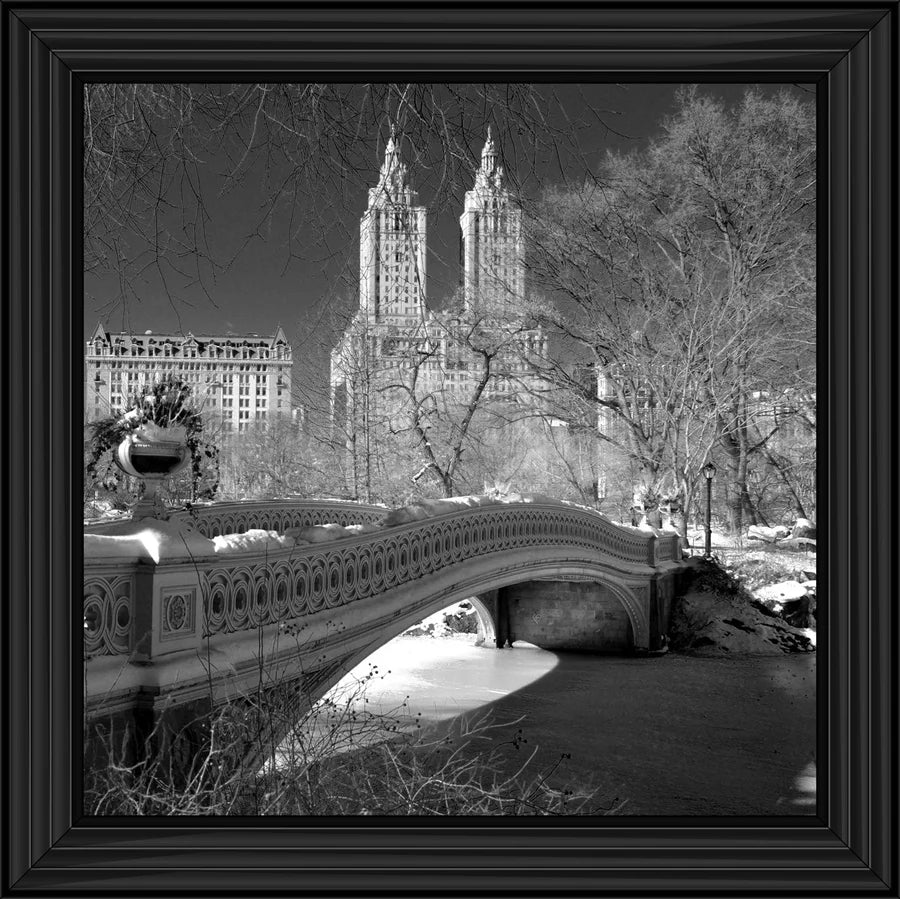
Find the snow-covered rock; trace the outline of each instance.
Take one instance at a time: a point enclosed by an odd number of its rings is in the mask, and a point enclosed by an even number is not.
[[[461,634],[474,633],[478,630],[474,611],[470,603],[464,600],[427,617],[417,624],[412,626],[403,632],[403,636],[427,636],[440,638]],[[463,625],[463,621],[471,618],[471,624]]]
[[[779,611],[780,616],[789,624],[795,627],[802,628],[814,627],[816,623],[816,600],[815,595],[811,594],[798,599],[785,602]]]
[[[690,574],[694,580],[674,605],[670,631],[670,648],[678,650],[710,655],[741,654],[767,654],[814,651],[815,643],[811,641],[804,627],[794,627],[752,597],[719,569],[704,563],[697,563]]]
[[[810,520],[803,518],[798,518],[793,527],[790,536],[794,538],[807,538],[816,539],[817,531],[816,527]]]
[[[754,591],[756,598],[764,602],[768,602],[775,601],[783,603],[787,601],[799,599],[806,596],[808,592],[806,586],[795,580],[790,580],[764,586]]]
[[[758,540],[769,543],[773,543],[790,535],[790,531],[784,526],[767,527],[756,525],[752,525],[748,530],[748,538]]]
[[[816,552],[817,542],[815,539],[803,537],[789,537],[778,541],[777,545],[779,549],[810,552]]]
[[[261,552],[278,550],[294,546],[295,542],[293,537],[281,534],[273,530],[251,529],[243,533],[223,535],[212,538],[215,548],[215,552],[221,554],[247,552]]]
[[[147,519],[131,520],[112,525],[102,534],[84,534],[84,559],[114,558],[123,559],[148,559],[157,563],[162,560],[187,559],[210,555],[215,552],[215,544],[195,529],[192,523]]]

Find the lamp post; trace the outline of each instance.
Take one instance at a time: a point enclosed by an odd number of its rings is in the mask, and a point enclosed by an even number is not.
[[[703,471],[707,483],[706,501],[705,559],[711,558],[711,484],[716,471],[715,465],[710,461],[704,466]]]

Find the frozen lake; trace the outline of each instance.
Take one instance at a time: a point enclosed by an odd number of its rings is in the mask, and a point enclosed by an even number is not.
[[[374,672],[366,687],[369,711],[389,713],[406,701],[409,716],[421,715],[422,725],[445,729],[462,715],[484,716],[514,732],[522,727],[530,750],[539,747],[535,770],[549,770],[564,752],[572,756],[554,777],[597,786],[606,804],[627,800],[620,813],[636,815],[793,815],[814,813],[815,767],[815,654],[719,658],[703,658],[672,654],[648,658],[548,652],[526,644],[503,650],[477,646],[464,636],[442,638],[405,636],[390,642],[356,669],[344,683]],[[524,752],[510,750],[511,769],[522,763]]]

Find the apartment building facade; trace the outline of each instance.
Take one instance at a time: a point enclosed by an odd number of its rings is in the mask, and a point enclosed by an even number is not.
[[[256,424],[280,417],[291,418],[292,350],[280,325],[272,336],[248,335],[217,335],[158,333],[149,330],[141,334],[110,332],[99,323],[85,346],[85,419],[89,421],[125,410],[144,387],[168,375],[174,375],[192,386],[194,403],[208,416],[221,422],[223,432],[241,432]]]

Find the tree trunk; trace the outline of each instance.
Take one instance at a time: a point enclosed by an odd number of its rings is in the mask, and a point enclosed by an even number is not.
[[[770,465],[774,468],[783,484],[789,492],[794,502],[796,517],[807,519],[811,519],[806,511],[801,498],[790,479],[782,463],[774,453],[766,452],[766,458]]]

